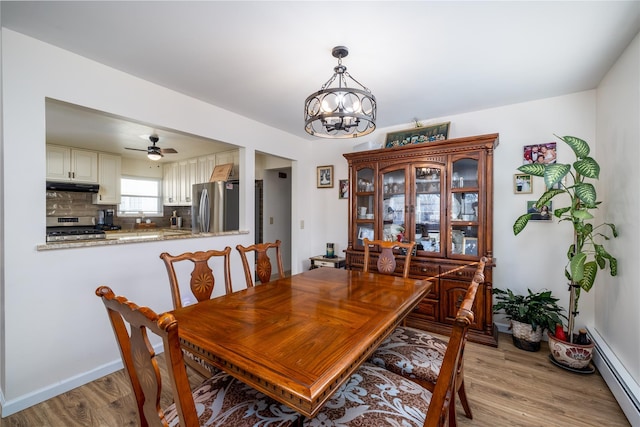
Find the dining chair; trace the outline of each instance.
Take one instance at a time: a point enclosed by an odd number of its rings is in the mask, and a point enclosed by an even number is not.
[[[230,269],[230,258],[231,248],[227,246],[224,250],[214,250],[191,252],[186,252],[175,256],[165,252],[161,253],[160,258],[164,261],[168,275],[174,309],[182,308],[183,304],[180,289],[180,284],[176,270],[176,264],[185,265],[188,261],[192,263],[191,276],[189,282],[189,288],[196,301],[200,302],[211,298],[216,282],[214,273],[209,263],[212,258],[222,257],[223,263],[223,275],[225,294],[232,293],[232,287]],[[183,350],[186,364],[204,377],[209,377],[219,370],[184,348]]]
[[[384,368],[367,362],[358,368],[342,386],[338,391],[333,394],[314,418],[304,420],[304,426],[312,427],[328,425],[353,426],[410,425],[414,426],[437,427],[451,426],[451,407],[455,404],[454,399],[459,371],[459,362],[462,356],[466,333],[474,318],[472,310],[478,283],[470,285],[472,292],[467,294],[461,304],[456,316],[435,385],[432,391],[409,379]]]
[[[436,337],[423,330],[404,326],[399,326],[391,334],[375,351],[369,360],[370,362],[416,382],[429,390],[433,390],[437,380],[443,364],[447,347],[447,340]],[[484,269],[488,258],[482,257],[478,263],[471,283],[468,288],[463,301],[470,301],[473,305],[478,286],[484,282]],[[467,398],[464,383],[464,357],[460,357],[459,372],[457,376],[456,390],[467,418],[472,419],[472,413]],[[456,425],[455,403],[450,406],[451,414],[449,419],[451,427]],[[466,334],[463,339],[466,343]]]
[[[272,262],[268,255],[269,250],[275,250],[275,254],[279,278],[284,278],[284,271],[280,248],[281,244],[280,239],[273,243],[260,243],[245,247],[237,244],[236,248],[240,254],[244,269],[247,287],[254,287],[254,282],[252,272],[247,257],[247,253],[251,252],[255,252],[255,273],[259,281],[263,284],[267,283],[271,280],[272,270]]]
[[[394,274],[397,264],[393,249],[405,249],[406,251],[403,269],[403,277],[407,279],[410,269],[410,262],[416,242],[406,242],[375,240],[370,240],[364,237],[363,241],[364,247],[364,260],[363,271],[366,272],[370,271],[369,265],[370,263],[371,246],[376,246],[380,249],[376,266],[378,273],[385,274]]]
[[[149,307],[141,307],[121,296],[116,296],[109,287],[101,286],[96,289],[96,295],[101,298],[106,308],[129,380],[135,396],[141,426],[170,426],[179,425],[183,427],[210,426],[245,426],[266,425],[293,426],[301,417],[293,409],[270,398],[221,371],[207,379],[191,391],[180,345],[177,319],[170,313],[157,314]],[[158,358],[149,340],[148,331],[159,336],[162,340],[166,365],[174,403],[164,409],[160,407],[162,384]]]

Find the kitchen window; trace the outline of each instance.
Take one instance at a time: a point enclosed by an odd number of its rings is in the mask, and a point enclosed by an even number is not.
[[[163,216],[163,211],[161,186],[162,182],[160,179],[131,177],[121,177],[121,200],[118,211],[120,215],[142,216]]]

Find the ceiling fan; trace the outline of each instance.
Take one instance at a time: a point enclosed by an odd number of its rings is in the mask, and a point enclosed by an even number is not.
[[[155,161],[159,160],[166,154],[172,154],[178,152],[173,148],[167,148],[163,149],[155,145],[159,141],[159,137],[156,135],[150,135],[149,139],[152,145],[148,146],[146,150],[142,149],[133,148],[125,147],[125,149],[137,151],[147,152],[147,157],[151,160]]]

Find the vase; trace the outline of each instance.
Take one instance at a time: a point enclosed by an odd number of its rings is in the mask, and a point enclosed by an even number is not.
[[[583,345],[568,342],[557,339],[553,333],[548,332],[549,348],[553,359],[560,364],[577,370],[587,369],[592,358],[595,345],[593,342]]]
[[[526,351],[530,351],[534,352],[539,350],[542,337],[542,328],[539,326],[534,330],[530,324],[517,321],[511,320],[512,336],[513,343],[516,347]]]

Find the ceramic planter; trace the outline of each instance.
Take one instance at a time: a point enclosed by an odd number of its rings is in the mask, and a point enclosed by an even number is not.
[[[587,369],[592,357],[595,344],[592,342],[586,345],[571,343],[557,339],[553,333],[548,332],[549,348],[552,356],[556,362],[567,367],[578,370]]]
[[[530,323],[525,323],[513,320],[511,320],[513,344],[518,348],[526,351],[530,351],[534,352],[539,350],[542,337],[542,329],[539,325],[534,331]]]

